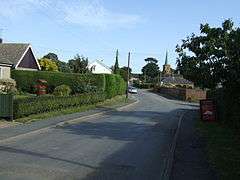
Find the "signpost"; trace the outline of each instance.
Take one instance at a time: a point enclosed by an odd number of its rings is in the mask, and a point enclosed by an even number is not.
[[[210,99],[205,99],[207,100],[201,100],[200,102],[200,106],[201,120],[207,122],[212,122],[216,121],[216,106],[214,101]]]

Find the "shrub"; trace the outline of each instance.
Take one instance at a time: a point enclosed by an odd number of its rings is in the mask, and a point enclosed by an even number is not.
[[[56,96],[69,96],[71,92],[71,88],[69,86],[65,85],[59,85],[61,86],[57,86],[54,90],[53,94]]]
[[[125,94],[126,90],[126,83],[120,75],[112,75],[106,74],[108,75],[105,75],[106,82],[105,89],[106,98],[110,99],[111,98],[117,95],[120,95]]]
[[[16,82],[12,79],[0,79],[0,93],[5,94],[11,93],[13,89],[15,91]]]
[[[17,83],[17,86],[18,90],[26,92],[32,93],[34,89],[33,88],[36,83],[37,79],[45,79],[48,83],[48,89],[47,89],[49,93],[52,93],[56,87],[61,85],[64,84],[69,86],[74,94],[87,92],[84,86],[88,86],[97,87],[98,90],[104,90],[105,88],[105,78],[103,74],[98,75],[94,74],[82,74],[66,73],[58,72],[36,71],[27,71],[13,70],[11,73],[13,79],[15,79]]]
[[[31,114],[35,114],[53,111],[59,110],[72,107],[78,107],[84,105],[88,105],[97,103],[105,100],[105,96],[104,93],[98,92],[96,93],[87,93],[79,95],[71,96],[58,97],[54,96],[46,96],[34,97],[18,99],[14,99],[14,118],[19,118],[31,115]]]

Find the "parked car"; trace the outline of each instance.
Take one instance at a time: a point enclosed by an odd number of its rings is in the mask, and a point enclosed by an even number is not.
[[[138,93],[137,88],[130,86],[128,88],[128,92],[133,94],[137,94]]]

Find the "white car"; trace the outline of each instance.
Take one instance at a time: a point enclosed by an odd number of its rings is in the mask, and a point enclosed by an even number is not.
[[[137,94],[138,93],[137,88],[133,87],[129,86],[131,87],[128,87],[128,92],[133,94]]]

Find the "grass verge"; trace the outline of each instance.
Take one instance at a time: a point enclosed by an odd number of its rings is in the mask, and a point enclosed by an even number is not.
[[[25,123],[30,123],[36,121],[47,119],[53,117],[74,113],[87,111],[98,107],[111,108],[113,109],[119,106],[121,106],[132,102],[132,100],[126,100],[125,96],[117,96],[113,98],[100,103],[99,103],[92,105],[86,105],[78,107],[74,107],[60,110],[56,111],[49,112],[45,113],[31,115],[27,117],[17,119],[13,120],[16,122]]]
[[[203,138],[205,139],[207,144],[206,149],[208,154],[208,158],[210,162],[211,165],[215,168],[217,172],[220,177],[220,179],[225,180],[232,179],[230,180],[240,179],[240,137],[235,131],[228,127],[222,125],[218,123],[212,123],[198,122],[197,127],[198,131]]]

